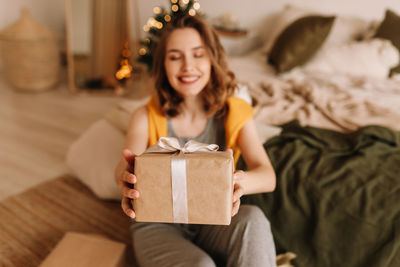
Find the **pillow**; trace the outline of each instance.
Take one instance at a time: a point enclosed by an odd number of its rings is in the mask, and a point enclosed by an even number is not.
[[[102,199],[118,200],[122,198],[114,177],[114,171],[122,155],[122,151],[124,147],[125,137],[121,131],[104,119],[101,119],[92,125],[72,144],[68,150],[66,158],[67,164],[79,180],[91,189],[95,195]]]
[[[385,18],[384,19],[377,30],[377,31],[374,37],[377,38],[381,38],[386,39],[391,41],[396,48],[400,51],[400,16],[396,14],[396,13],[389,9],[387,9],[385,14]],[[394,73],[400,73],[400,64],[399,64],[391,70],[391,75]]]
[[[322,45],[327,37],[332,27],[335,17],[311,16],[306,16],[297,20],[287,27],[278,37],[271,50],[268,60],[276,69],[279,72],[284,72],[303,64],[315,54]]]
[[[330,33],[325,43],[341,43],[350,41],[361,38],[370,27],[372,22],[367,21],[363,19],[355,16],[337,15]],[[262,51],[268,55],[274,43],[281,32],[289,25],[298,19],[305,16],[316,15],[331,16],[332,14],[310,10],[310,9],[301,8],[293,5],[286,5],[273,21],[273,29],[268,31],[263,46]]]
[[[342,74],[356,76],[365,76],[381,78],[387,78],[391,68],[397,64],[399,60],[399,51],[392,45],[390,41],[382,39],[372,39],[360,42],[354,41],[347,43],[337,44],[339,45],[331,44],[327,45],[320,49],[317,54],[303,66],[299,68],[308,72],[320,72],[330,74]]]
[[[273,28],[269,30],[265,39],[262,51],[268,54],[277,38],[282,31],[289,25],[296,20],[304,16],[309,15],[316,15],[316,12],[289,4],[287,4],[276,16],[276,18],[271,18],[274,20],[269,23],[273,24]],[[265,31],[265,26],[267,25],[262,25],[262,31]],[[267,29],[268,31],[268,26]]]

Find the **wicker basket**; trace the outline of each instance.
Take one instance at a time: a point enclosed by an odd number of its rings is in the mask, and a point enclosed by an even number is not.
[[[58,43],[56,36],[51,31],[39,24],[31,18],[28,9],[24,8],[21,11],[21,18],[15,23],[3,30],[0,34],[0,52],[3,63],[5,76],[12,86],[19,90],[28,91],[43,91],[54,87],[59,80],[60,66],[60,59]]]

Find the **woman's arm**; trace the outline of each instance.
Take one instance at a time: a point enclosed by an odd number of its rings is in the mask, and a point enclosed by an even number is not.
[[[241,186],[243,188],[244,194],[253,194],[257,193],[270,192],[274,191],[276,184],[276,176],[271,163],[266,153],[258,136],[254,120],[250,119],[239,132],[238,141],[238,146],[241,151],[242,156],[248,168],[247,172],[239,171],[235,172],[235,178]]]
[[[134,170],[134,162],[135,156],[143,153],[147,147],[148,137],[148,120],[147,109],[144,105],[133,113],[130,121],[126,137],[125,148],[123,151],[122,156],[115,170],[115,179],[119,187],[122,197],[121,205],[125,214],[134,219],[135,214],[132,208],[131,201],[139,197],[139,192],[132,187],[136,182],[136,176],[133,174]]]

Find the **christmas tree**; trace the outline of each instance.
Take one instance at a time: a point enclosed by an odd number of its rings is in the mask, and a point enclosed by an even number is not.
[[[163,28],[176,16],[188,13],[188,14],[193,16],[198,15],[203,15],[199,11],[200,7],[199,0],[170,0],[170,6],[169,11],[162,7],[155,7],[153,10],[154,16],[149,18],[146,24],[143,29],[147,34],[146,38],[141,41],[141,47],[138,52],[139,54],[138,61],[146,64],[149,72],[152,69],[153,53],[156,47]]]

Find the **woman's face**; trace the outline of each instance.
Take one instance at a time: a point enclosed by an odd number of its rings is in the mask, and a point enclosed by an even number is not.
[[[167,77],[170,84],[178,93],[184,97],[187,96],[197,96],[207,84],[210,78],[211,68],[211,62],[200,35],[194,28],[184,28],[174,30],[168,38],[166,46],[166,54],[164,62]]]

